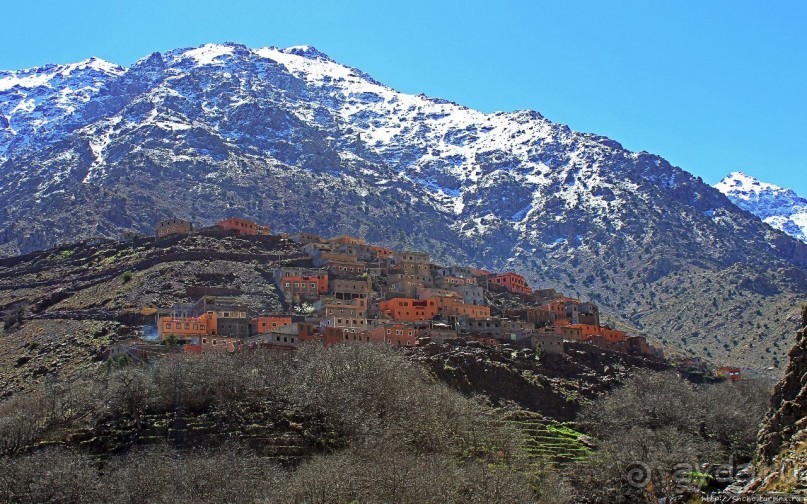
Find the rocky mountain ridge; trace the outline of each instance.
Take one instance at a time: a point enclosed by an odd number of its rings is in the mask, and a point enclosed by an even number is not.
[[[150,232],[157,220],[176,215],[205,226],[227,216],[243,216],[280,230],[354,234],[387,246],[426,250],[442,261],[522,271],[534,287],[553,287],[597,301],[605,311],[672,345],[754,367],[777,366],[792,338],[786,324],[762,325],[761,320],[794,321],[796,301],[807,292],[807,246],[767,226],[697,178],[654,155],[627,151],[611,139],[570,130],[532,111],[486,114],[443,100],[397,92],[356,69],[338,63],[312,47],[250,49],[238,44],[209,45],[153,54],[124,69],[96,61],[67,72],[43,69],[1,74],[0,113],[4,117],[0,157],[0,245],[6,254],[21,253],[80,238],[116,235],[124,230]],[[59,106],[61,95],[82,97]]]

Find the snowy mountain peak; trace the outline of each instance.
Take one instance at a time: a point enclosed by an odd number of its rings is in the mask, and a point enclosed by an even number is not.
[[[740,171],[736,171],[731,173],[714,186],[725,194],[731,193],[736,195],[737,197],[748,198],[758,195],[766,191],[777,192],[787,191],[787,190],[773,184],[763,182]]]
[[[783,188],[777,185],[761,181],[742,172],[737,171],[732,173],[716,184],[715,188],[722,192],[734,203],[741,208],[755,215],[771,226],[807,243],[807,199],[801,197],[791,189]]]
[[[227,56],[232,54],[234,50],[234,47],[226,45],[214,44],[205,44],[205,45],[185,51],[181,55],[182,58],[194,60],[198,65],[207,65],[216,63],[223,56]]]
[[[54,65],[54,64],[13,71],[6,71],[0,70],[0,92],[17,88],[21,90],[53,85],[61,86],[64,79],[77,75],[93,72],[111,76],[116,76],[121,74],[126,70],[122,67],[98,58],[92,57],[77,63]]]
[[[300,45],[298,46],[292,46],[282,50],[284,52],[288,54],[292,54],[310,59],[321,60],[333,62],[334,60],[330,58],[327,54],[323,53],[313,46],[307,45]]]

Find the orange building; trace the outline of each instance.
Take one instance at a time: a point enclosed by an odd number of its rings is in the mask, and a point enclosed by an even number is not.
[[[313,342],[322,341],[322,336],[319,330],[319,326],[312,323],[304,323],[294,323],[297,327],[297,335],[300,342]]]
[[[328,290],[328,282],[329,278],[327,272],[320,270],[304,268],[278,268],[274,274],[275,282],[281,291],[287,299],[302,298],[317,298],[323,294],[327,294]]]
[[[430,299],[436,301],[438,308],[438,313],[444,317],[457,316],[466,316],[475,319],[490,318],[491,315],[489,306],[472,305],[466,304],[457,298],[450,296],[438,296]]]
[[[555,321],[568,320],[570,314],[567,308],[568,304],[577,302],[577,300],[570,298],[565,298],[565,297],[550,301],[541,307],[543,310],[548,310]],[[574,321],[569,323],[575,323]]]
[[[390,249],[382,247],[376,246],[370,246],[370,249],[375,253],[376,259],[386,259],[390,258],[394,255],[394,251]]]
[[[261,334],[271,332],[278,328],[292,324],[292,320],[290,316],[279,315],[281,316],[260,316],[252,319],[251,324],[252,334]]]
[[[246,219],[238,218],[227,218],[216,223],[216,226],[224,229],[237,231],[238,234],[249,235],[270,235],[270,227],[257,224],[254,222]]]
[[[569,324],[571,325],[562,326],[558,328],[561,336],[571,339],[585,342],[591,340],[596,337],[600,337],[605,343],[623,343],[627,341],[627,333],[621,331],[599,326],[588,324]]]
[[[613,343],[618,343],[627,342],[628,336],[626,332],[608,328],[604,327],[600,327],[600,334],[602,335],[606,342]]]
[[[495,285],[500,285],[510,292],[528,295],[532,293],[532,289],[528,285],[523,276],[513,272],[506,272],[508,273],[499,274],[488,277],[488,283]]]
[[[414,346],[421,331],[413,326],[400,324],[388,324],[377,326],[369,330],[369,341],[379,343],[385,343],[393,347],[410,346]]]
[[[412,298],[395,298],[379,302],[379,310],[386,315],[397,321],[423,321],[433,319],[438,313],[438,307],[437,303],[434,299],[420,300]]]
[[[470,268],[470,273],[475,277],[488,277],[493,274],[493,273],[487,270],[483,269],[474,268]]]
[[[170,336],[180,339],[187,339],[209,334],[215,333],[216,327],[215,315],[210,315],[206,313],[196,317],[183,317],[167,316],[159,317],[157,324],[158,334],[161,340],[164,340]]]

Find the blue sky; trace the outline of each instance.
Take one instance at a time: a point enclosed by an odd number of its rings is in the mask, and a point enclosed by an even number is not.
[[[343,63],[359,68],[398,90],[446,98],[483,111],[533,109],[576,130],[608,135],[631,149],[655,152],[712,184],[734,169],[807,193],[807,1],[777,1],[571,1],[409,1],[397,3],[378,1],[299,1],[140,0],[136,2],[41,0],[33,2],[8,2],[3,7],[4,28],[0,33],[0,68],[11,69],[74,61],[96,56],[125,65],[152,52],[215,42],[235,41],[252,47],[311,44]]]

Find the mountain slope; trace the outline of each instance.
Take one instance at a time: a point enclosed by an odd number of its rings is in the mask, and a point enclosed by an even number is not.
[[[69,114],[28,130],[24,141],[9,141],[0,155],[0,240],[6,253],[19,253],[93,235],[113,236],[125,229],[150,232],[157,220],[176,215],[204,225],[233,214],[264,222],[279,230],[353,233],[387,245],[428,250],[444,261],[472,263],[489,268],[522,270],[534,285],[556,287],[599,301],[606,312],[631,321],[637,330],[713,357],[759,367],[777,363],[789,345],[788,324],[760,325],[760,319],[796,320],[795,301],[807,293],[807,247],[737,208],[723,194],[656,155],[630,152],[608,138],[575,132],[532,111],[486,114],[443,100],[400,93],[310,47],[250,49],[236,44],[212,45],[152,54],[125,70],[94,74],[92,99]],[[0,92],[4,111],[11,105],[10,93],[46,92],[17,86]]]
[[[771,226],[784,232],[802,241],[807,243],[807,199],[800,196],[790,189],[785,189],[773,184],[763,182],[739,172],[733,172],[714,186],[739,207],[755,215]]]

